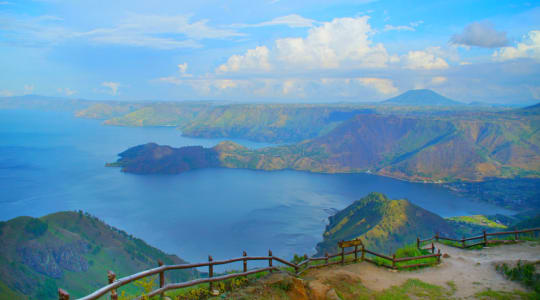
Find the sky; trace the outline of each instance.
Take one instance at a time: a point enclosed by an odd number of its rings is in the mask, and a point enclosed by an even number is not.
[[[359,102],[380,101],[412,89],[428,88],[454,99],[466,102],[476,101],[513,104],[540,102],[540,1],[461,1],[387,1],[379,0],[339,1],[253,0],[152,1],[0,0],[0,97],[33,94],[62,97],[110,100],[205,100],[299,102]]]

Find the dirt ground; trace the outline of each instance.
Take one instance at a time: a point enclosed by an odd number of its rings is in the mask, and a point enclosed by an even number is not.
[[[449,287],[448,282],[453,282],[456,288],[454,298],[470,298],[476,293],[488,289],[509,291],[525,289],[517,283],[507,280],[495,270],[495,264],[504,262],[514,263],[519,260],[528,261],[540,261],[540,244],[532,242],[524,242],[524,243],[486,247],[481,250],[465,250],[436,243],[436,247],[441,249],[441,254],[449,254],[448,258],[442,258],[441,264],[437,266],[414,271],[397,271],[375,266],[369,263],[365,262],[343,266],[337,266],[311,271],[305,277],[310,288],[322,296],[327,293],[328,287],[324,287],[324,282],[330,282],[338,278],[349,278],[349,280],[358,280],[368,289],[379,291],[387,289],[392,286],[400,285],[409,279],[418,279],[425,282],[441,286]]]

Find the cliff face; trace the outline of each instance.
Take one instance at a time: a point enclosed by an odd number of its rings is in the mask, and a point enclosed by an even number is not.
[[[67,289],[72,297],[81,297],[106,284],[106,272],[113,269],[118,278],[157,266],[158,259],[167,264],[180,264],[185,262],[176,256],[168,255],[138,239],[107,225],[96,218],[81,213],[71,212],[60,212],[40,218],[20,217],[4,222],[0,222],[0,279],[0,299],[57,299],[57,287]],[[189,271],[168,274],[169,279],[177,281],[191,278],[198,275]]]
[[[449,236],[454,236],[454,230],[444,219],[405,200],[390,200],[385,195],[378,193],[372,193],[357,201],[329,218],[329,222],[323,235],[323,241],[317,245],[318,255],[324,255],[325,252],[334,253],[338,252],[337,243],[342,240],[349,240],[357,238],[361,238],[367,248],[384,253],[391,252],[404,245],[415,243],[417,236],[432,236],[437,232]]]

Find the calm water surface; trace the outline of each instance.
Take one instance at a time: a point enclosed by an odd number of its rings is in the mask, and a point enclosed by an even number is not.
[[[503,209],[459,197],[436,185],[405,182],[368,174],[319,174],[290,171],[269,172],[225,169],[210,169],[193,171],[177,175],[135,175],[122,173],[118,168],[105,168],[103,164],[117,160],[116,154],[134,145],[150,142],[175,146],[195,145],[214,146],[221,139],[196,139],[183,137],[174,128],[134,128],[102,126],[99,121],[75,118],[67,113],[24,111],[0,111],[0,221],[22,215],[39,216],[62,210],[83,210],[160,248],[190,261],[204,261],[209,253],[216,259],[238,257],[243,249],[252,255],[263,255],[270,249],[278,256],[290,257],[295,253],[312,253],[316,243],[320,241],[329,215],[336,209],[341,209],[372,191],[385,192],[390,198],[406,198],[420,206],[446,217],[479,213],[510,213]],[[267,145],[248,141],[234,140],[244,145],[253,148]]]

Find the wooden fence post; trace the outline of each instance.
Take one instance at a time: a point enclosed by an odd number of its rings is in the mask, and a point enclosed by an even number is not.
[[[395,266],[396,263],[395,258],[396,260],[395,254],[393,254],[392,259],[392,269],[396,269],[396,264]]]
[[[325,252],[325,264],[328,264],[329,260],[329,257],[328,252]]]
[[[208,256],[209,266],[209,278],[212,278],[213,276],[213,265],[212,263],[213,259],[211,255]],[[211,294],[213,287],[213,286],[212,282],[209,282],[209,291]]]
[[[343,246],[341,249],[341,264],[343,265],[345,261],[345,253],[344,255],[345,251],[345,249]]]
[[[435,239],[437,243],[439,239],[439,233],[437,232],[435,236]]]
[[[420,240],[418,236],[417,239],[417,248],[420,249]]]
[[[437,263],[440,264],[441,258],[441,252],[439,248],[438,250]]]
[[[518,231],[515,231],[515,241],[518,241],[518,237],[519,233]]]
[[[309,262],[307,254],[304,254],[303,258],[307,261],[306,264],[306,269],[309,265]]]
[[[484,247],[488,246],[487,245],[487,237],[486,230],[484,230],[483,233]]]
[[[247,272],[247,258],[246,260],[247,255],[246,251],[243,251],[243,272]]]
[[[58,290],[59,300],[69,300],[70,298],[69,294],[64,290],[60,288]]]
[[[354,247],[354,261],[357,262],[358,260],[358,252],[357,254],[358,250],[358,246],[356,244]]]
[[[112,271],[108,271],[107,276],[109,285],[110,284],[112,284],[116,279],[116,274]],[[118,298],[117,291],[118,290],[114,289],[110,291],[112,292],[111,293],[110,298],[112,300],[117,300]]]
[[[159,273],[159,287],[162,289],[165,283],[164,271],[163,271]],[[164,265],[163,261],[159,260],[158,261],[158,266],[160,267]],[[163,298],[164,296],[164,292],[160,293],[160,297]]]
[[[432,241],[432,248],[431,246],[432,250],[431,248],[432,252],[431,250],[432,254],[434,254],[435,246],[434,248],[434,244]]]
[[[462,236],[462,241],[461,239],[462,244],[462,248],[465,248],[466,245],[465,240],[465,236]]]
[[[271,268],[273,267],[273,263],[272,258],[273,255],[271,250],[268,251],[269,261],[268,259],[269,263],[269,267]],[[270,273],[274,272],[273,271],[273,269],[270,269]]]

